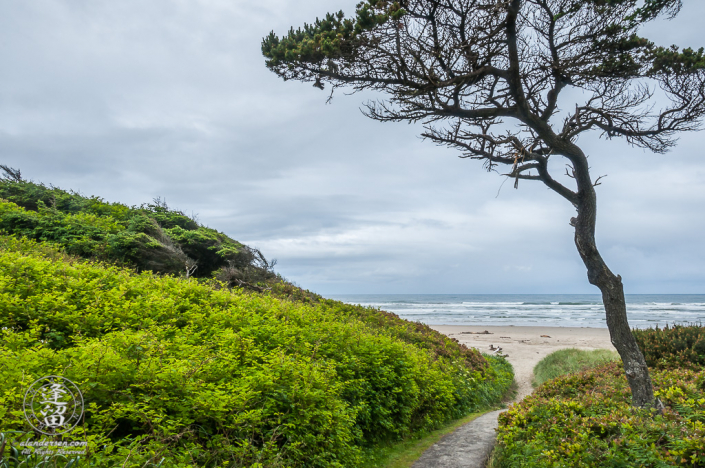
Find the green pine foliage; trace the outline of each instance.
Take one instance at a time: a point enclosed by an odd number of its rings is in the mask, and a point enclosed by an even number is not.
[[[675,324],[670,327],[651,329],[633,330],[633,333],[649,367],[664,368],[683,367],[697,369],[705,368],[705,326],[699,325],[684,326]]]
[[[426,6],[422,1],[412,6],[408,0],[364,0],[356,6],[355,14],[347,19],[342,11],[326,14],[324,18],[296,29],[292,27],[287,34],[279,37],[273,31],[262,40],[261,48],[268,68],[286,79],[309,79],[314,77],[309,65],[318,67],[317,78],[335,78],[350,73],[349,68],[360,62],[366,51],[376,49],[381,42],[395,40],[404,17],[408,17],[410,9],[416,9],[415,16],[422,10],[431,16],[436,7],[432,4]],[[572,80],[585,79],[593,81],[609,78],[633,78],[641,75],[655,77],[668,73],[691,73],[705,68],[705,49],[661,47],[636,33],[641,25],[661,16],[674,17],[682,6],[681,0],[647,0],[640,2],[633,0],[576,0],[563,2],[559,12],[554,17],[554,23],[593,15],[595,11],[603,13],[609,10],[622,10],[618,22],[609,24],[595,37],[590,49],[582,51],[583,66],[575,70]],[[345,82],[362,82],[366,79],[353,73]],[[399,81],[392,68],[392,77],[386,77],[392,84]],[[380,76],[373,74],[375,80],[381,80]]]
[[[267,67],[274,69],[288,63],[319,63],[327,59],[351,59],[354,54],[354,48],[364,43],[365,39],[360,36],[364,33],[382,25],[398,20],[407,13],[403,7],[404,2],[384,0],[366,0],[357,5],[355,16],[351,19],[345,19],[342,10],[334,14],[328,13],[322,20],[317,18],[313,24],[305,24],[303,28],[291,29],[287,35],[281,38],[272,32],[262,40],[262,51],[267,60]],[[335,68],[331,66],[330,72],[336,72]]]
[[[188,279],[81,260],[46,243],[0,235],[0,419],[7,434],[27,429],[22,412],[23,392],[34,379],[51,374],[62,375],[80,385],[87,407],[85,426],[64,437],[64,441],[88,440],[89,457],[74,465],[102,467],[163,465],[173,467],[355,467],[369,461],[376,447],[437,428],[445,422],[497,403],[513,379],[511,367],[503,358],[485,357],[425,327],[377,310],[351,306],[328,300],[298,302],[226,287],[214,280]],[[68,227],[72,216],[83,216],[80,226],[112,227],[115,219],[79,210],[62,218]],[[7,213],[40,214],[5,202],[3,220]],[[109,208],[126,214],[122,207]],[[16,448],[18,435],[10,446]]]

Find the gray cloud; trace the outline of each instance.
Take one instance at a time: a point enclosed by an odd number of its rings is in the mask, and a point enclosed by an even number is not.
[[[332,3],[278,0],[228,2],[213,0],[167,2],[47,1],[0,3],[0,58],[4,64],[0,79],[0,146],[2,162],[21,169],[32,179],[130,204],[141,204],[157,196],[208,224],[279,259],[279,271],[298,284],[325,294],[366,292],[473,293],[532,293],[593,292],[572,241],[571,206],[542,186],[525,183],[517,191],[495,174],[486,174],[478,162],[457,159],[454,152],[419,140],[419,126],[374,123],[360,114],[359,106],[375,95],[337,93],[331,105],[324,104],[327,94],[301,83],[283,82],[267,71],[259,49],[261,38],[271,30],[281,34],[334,8],[352,12],[356,1]],[[663,157],[630,148],[622,142],[586,138],[580,142],[591,156],[594,174],[609,174],[599,190],[598,242],[610,266],[623,276],[628,293],[705,292],[705,248],[700,239],[704,231],[705,167],[700,134],[684,135],[677,149]],[[650,27],[649,34],[665,44],[675,43],[699,46],[705,41],[698,23],[705,13],[705,5],[689,0],[678,20]]]

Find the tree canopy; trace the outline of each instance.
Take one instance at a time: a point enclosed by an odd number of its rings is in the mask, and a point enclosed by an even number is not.
[[[673,18],[681,11],[681,0],[367,0],[360,3],[351,19],[339,11],[280,37],[273,32],[261,42],[267,67],[285,80],[309,81],[322,90],[328,82],[334,89],[346,86],[356,91],[378,90],[387,98],[366,104],[366,115],[380,121],[423,122],[425,138],[461,151],[461,157],[483,160],[487,170],[506,167],[505,175],[514,179],[516,188],[521,179],[541,181],[576,207],[577,215],[569,221],[575,228],[575,245],[586,267],[589,282],[601,289],[610,336],[621,356],[636,406],[654,405],[654,396],[646,362],[629,328],[622,279],[609,270],[595,244],[597,197],[587,158],[576,139],[585,132],[596,131],[606,138],[622,138],[632,145],[663,153],[674,145],[679,132],[697,130],[705,110],[705,51],[658,45],[639,34],[643,25],[659,18]],[[574,180],[557,178],[549,168],[549,158],[564,158],[570,168],[565,173]],[[570,101],[558,99],[567,87],[580,90]]]
[[[658,46],[638,34],[640,26],[661,16],[674,17],[682,7],[679,0],[510,0],[408,0],[404,1],[370,0],[360,3],[352,19],[339,12],[278,37],[273,31],[261,45],[269,68],[283,78],[312,82],[322,88],[327,81],[334,87],[350,85],[356,90],[375,89],[389,94],[387,101],[368,103],[368,116],[383,121],[422,121],[429,125],[425,137],[461,149],[465,156],[487,160],[488,169],[501,162],[514,166],[514,175],[525,179],[539,157],[560,153],[556,143],[573,141],[580,133],[595,129],[610,137],[622,137],[633,144],[662,153],[673,145],[676,132],[696,129],[698,117],[705,111],[705,55],[702,49]],[[587,99],[559,123],[551,121],[558,111],[558,96],[569,85],[587,91]],[[659,87],[671,104],[657,112],[648,105]],[[516,118],[522,127],[506,134],[501,119]],[[442,119],[452,124],[441,128],[433,124]],[[522,155],[522,164],[514,164],[517,151]]]

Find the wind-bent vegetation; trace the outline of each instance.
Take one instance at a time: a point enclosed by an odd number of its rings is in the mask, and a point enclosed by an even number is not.
[[[258,283],[274,287],[272,291],[247,290],[219,281],[220,271],[249,248],[160,204],[131,208],[25,181],[0,182],[0,225],[10,234],[0,234],[0,419],[7,441],[6,456],[35,434],[17,435],[28,428],[22,412],[23,391],[35,379],[53,373],[74,381],[83,391],[87,409],[84,427],[71,432],[64,441],[88,440],[89,456],[76,466],[139,466],[348,467],[373,464],[380,447],[434,430],[447,422],[497,404],[513,381],[512,368],[503,358],[485,356],[421,324],[409,322],[385,312],[324,299],[289,285],[268,268],[253,265],[271,276]],[[200,277],[169,266],[183,255],[199,262]],[[146,264],[144,253],[156,252]],[[136,246],[132,257],[128,245]]]
[[[591,174],[588,158],[578,139],[591,131],[608,139],[622,138],[629,144],[662,154],[674,146],[679,132],[698,130],[705,114],[705,49],[658,46],[642,34],[645,25],[659,18],[673,18],[681,11],[682,0],[363,0],[358,5],[354,14],[346,18],[343,12],[332,13],[280,36],[272,32],[261,41],[267,68],[283,79],[307,82],[320,89],[339,88],[381,91],[380,100],[366,103],[366,116],[382,122],[423,123],[422,137],[460,152],[460,157],[481,160],[488,171],[505,168],[504,176],[513,180],[516,189],[521,181],[542,183],[575,208],[576,216],[567,220],[574,229],[574,242],[587,271],[587,280],[601,290],[610,336],[623,362],[635,406],[653,406],[656,402],[646,362],[630,331],[621,276],[611,271],[599,252],[595,237],[597,217],[597,187],[601,178]],[[569,98],[564,91],[572,88],[580,91]]]
[[[259,250],[251,248],[213,229],[203,226],[180,211],[171,209],[160,198],[135,208],[118,203],[108,203],[98,197],[87,197],[80,194],[6,176],[0,183],[0,230],[40,241],[49,241],[60,244],[68,254],[120,264],[142,270],[205,278],[214,276],[233,285],[246,286],[257,289],[279,281],[272,269],[276,262],[269,262]]]

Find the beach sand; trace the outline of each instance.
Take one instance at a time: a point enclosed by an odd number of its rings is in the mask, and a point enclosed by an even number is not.
[[[515,376],[518,387],[517,402],[533,391],[531,383],[533,375],[533,369],[538,362],[549,354],[557,350],[567,348],[575,348],[587,350],[598,349],[607,349],[615,351],[606,328],[531,327],[517,326],[449,326],[435,325],[430,327],[455,339],[467,346],[476,348],[485,353],[492,353],[490,345],[502,347],[502,354],[507,354],[507,360],[514,366]],[[486,331],[490,334],[476,334]]]

